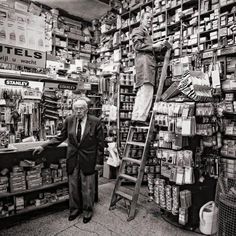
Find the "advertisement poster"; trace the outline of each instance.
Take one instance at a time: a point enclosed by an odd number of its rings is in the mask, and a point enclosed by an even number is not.
[[[0,9],[0,43],[6,43],[7,41],[7,35],[6,37],[7,33],[6,31],[7,27],[7,11],[3,9]]]
[[[16,44],[16,18],[15,11],[13,10],[9,10],[7,13],[8,20],[7,22],[7,26],[6,31],[7,29],[7,36],[6,34],[8,44],[13,45],[15,46]]]
[[[0,43],[20,47],[26,48],[34,50],[45,51],[45,21],[44,17],[34,15],[30,13],[17,11],[13,9],[0,9]]]
[[[45,68],[46,64],[46,52],[45,52],[18,47],[13,46],[4,44],[0,44],[0,62],[5,63],[15,64],[18,65],[30,67],[36,67]]]
[[[26,16],[20,13],[15,13],[16,15],[16,46],[25,47],[27,48],[26,37],[27,37],[26,34],[27,33],[26,30],[26,24],[27,20]]]
[[[29,13],[28,17],[27,18],[27,29],[26,27],[27,35],[27,48],[28,48],[41,51],[45,51],[45,31],[44,26],[45,28],[45,23],[44,18],[37,16],[34,15]]]
[[[42,97],[43,90],[44,84],[43,82],[33,81],[24,80],[18,79],[1,79],[0,81],[0,85],[1,89],[7,88],[6,89],[11,91],[13,94],[17,94],[22,96],[23,99],[41,99]]]

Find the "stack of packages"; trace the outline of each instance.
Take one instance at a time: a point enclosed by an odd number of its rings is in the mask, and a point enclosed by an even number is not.
[[[10,192],[16,192],[23,191],[27,189],[33,189],[38,188],[44,185],[48,185],[49,184],[68,180],[66,166],[66,159],[59,159],[59,164],[50,164],[49,168],[44,168],[44,163],[36,165],[34,161],[24,160],[20,161],[19,165],[13,167],[12,172],[11,171],[9,179],[5,173],[5,176],[0,176],[0,194],[8,192],[8,187],[10,184]],[[22,206],[21,201],[19,198],[19,208],[23,207]],[[0,174],[3,175],[3,169]],[[6,168],[5,170],[9,171]]]
[[[82,47],[81,45],[80,58],[81,59],[83,60],[87,63],[91,62],[90,61],[91,55],[91,51],[92,49],[91,44],[86,44]]]
[[[15,166],[12,168],[12,172],[10,174],[10,179],[9,177],[10,185],[10,192],[15,192],[22,191],[26,190],[26,185],[25,172],[23,171],[23,167],[19,166]]]
[[[59,117],[58,112],[58,99],[60,99],[56,96],[56,92],[55,91],[51,91],[47,90],[49,91],[44,91],[43,100],[43,115],[45,119],[52,120],[58,120]]]
[[[6,201],[0,201],[0,218],[3,217],[7,217],[9,216],[14,215],[15,211],[15,207],[13,201],[13,200],[8,198]]]
[[[66,187],[62,188],[56,190],[57,199],[60,200],[64,200],[69,198],[69,189]]]
[[[42,181],[43,185],[47,185],[52,183],[52,178],[51,169],[49,168],[46,168],[42,169],[41,177],[42,175]]]
[[[0,176],[0,194],[3,193],[4,193],[8,192],[9,182],[9,180],[7,176]]]
[[[149,199],[151,202],[154,198],[154,176],[156,175],[152,174],[148,173],[150,174],[147,174],[148,186],[148,193]]]
[[[25,208],[24,200],[24,196],[16,196],[15,199],[15,210],[18,211],[19,211]]]
[[[51,174],[53,184],[54,183],[62,181],[66,181],[68,180],[66,168],[66,159],[60,159],[59,162],[59,164],[50,164]]]
[[[59,161],[59,165],[62,171],[62,181],[67,181],[68,179],[67,171],[66,166],[66,159],[60,159]]]
[[[208,74],[199,71],[185,71],[183,75],[183,77],[179,84],[178,89],[184,94],[195,101],[211,101],[212,99],[212,86],[211,88]]]
[[[36,167],[34,162],[32,162],[33,164],[30,166],[23,166],[27,168],[26,174],[27,188],[28,189],[32,189],[40,187],[43,185],[42,180],[41,173],[42,167],[43,169],[43,164],[41,164],[37,165]],[[21,166],[24,165],[24,162],[29,162],[26,160],[20,163]]]
[[[191,191],[187,190],[182,190],[184,191],[180,191],[180,205],[181,205],[179,209],[179,224],[186,225],[188,222],[188,208],[192,205],[191,196]]]

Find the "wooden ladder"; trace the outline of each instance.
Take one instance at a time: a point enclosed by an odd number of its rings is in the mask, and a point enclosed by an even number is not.
[[[116,203],[122,199],[129,202],[128,209],[128,221],[134,219],[135,215],[136,207],[138,200],[141,185],[144,173],[144,170],[148,154],[148,150],[150,145],[153,134],[155,121],[154,118],[156,113],[153,111],[150,119],[149,126],[139,127],[141,126],[131,126],[128,133],[127,140],[125,145],[124,152],[120,167],[118,176],[116,180],[115,186],[113,191],[109,209],[111,210],[116,207]],[[156,94],[155,103],[160,101],[161,96],[163,89],[164,83],[166,76],[171,50],[169,48],[166,52],[163,65],[160,79],[158,89]],[[137,177],[132,176],[125,173],[125,168],[127,163],[132,163],[140,166]],[[134,132],[139,129],[147,129],[147,134],[144,142],[137,142],[132,140],[133,138]],[[131,145],[136,146],[143,148],[142,156],[140,160],[129,156],[131,147]],[[134,191],[132,191],[126,187],[121,186],[122,181],[127,180],[135,183]]]

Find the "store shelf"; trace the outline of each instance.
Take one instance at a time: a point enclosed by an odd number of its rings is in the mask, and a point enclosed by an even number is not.
[[[119,30],[117,28],[113,28],[109,30],[108,29],[105,33],[104,31],[103,34],[111,34],[117,32]]]
[[[122,95],[135,96],[137,94],[133,93],[121,93],[123,92],[119,93]]]
[[[228,10],[232,10],[232,7],[235,6],[236,2],[234,1],[230,2],[232,3],[222,5],[221,3],[220,10],[223,11]]]
[[[6,217],[0,217],[0,219],[2,219],[16,216],[31,212],[37,210],[43,209],[49,207],[53,205],[58,204],[65,202],[67,202],[69,200],[69,196],[64,199],[55,201],[56,202],[47,203],[40,206],[33,206],[27,207],[23,209],[18,211],[14,214]]]
[[[163,31],[166,30],[166,26],[163,27],[154,29],[153,30],[154,33],[159,31]]]
[[[135,85],[125,84],[120,84],[120,86],[127,87],[133,87]]]
[[[122,31],[128,31],[130,26],[128,25],[126,26],[121,28]]]
[[[120,109],[120,112],[132,112],[134,110],[130,109]]]
[[[73,47],[68,46],[67,49],[75,52],[82,52],[82,51],[78,49],[74,49]]]
[[[136,22],[134,23],[133,23],[129,26],[132,28],[138,27],[140,24],[140,22]]]
[[[129,13],[131,12],[127,11],[122,13],[121,14],[121,18],[128,18],[129,17]]]
[[[85,95],[89,98],[101,98],[101,95]]]
[[[179,25],[180,25],[180,21],[170,24],[167,25],[167,28],[173,28]]]
[[[202,13],[200,13],[200,17],[206,16],[214,12],[214,10],[210,10]]]
[[[228,116],[235,116],[236,118],[236,112],[231,112],[225,111],[224,110],[223,115]],[[231,92],[233,92],[232,89]],[[235,90],[235,92],[236,92],[236,91]]]
[[[65,46],[62,46],[58,44],[52,44],[52,46],[63,49],[67,49],[66,48]]]
[[[66,79],[55,79],[52,77],[45,74],[40,74],[24,72],[16,71],[12,70],[8,72],[8,70],[4,70],[0,69],[0,78],[11,78],[23,80],[28,80],[44,82],[52,82],[56,83],[60,82],[73,84],[77,85],[77,82],[72,80]]]
[[[82,42],[85,43],[86,42],[85,39],[83,41],[82,39],[70,36],[69,37],[66,33],[62,34],[55,32],[51,33],[53,34],[53,36],[66,39],[69,39]],[[80,34],[79,37],[81,37]]]
[[[221,158],[234,159],[236,160],[236,156],[229,156],[221,154]]]
[[[156,15],[157,16],[166,12],[166,10],[161,10],[163,11],[157,12],[153,15],[153,19]]]
[[[123,41],[122,39],[121,44],[125,44],[129,43],[130,40],[128,39],[124,40]]]
[[[184,6],[182,7],[188,7],[193,6],[193,5],[198,3],[198,0],[191,0],[187,1],[183,1],[182,5]]]
[[[179,4],[175,6],[170,8],[167,8],[167,12],[169,12],[169,13],[174,11],[179,8],[181,8],[181,4]]]
[[[68,183],[68,181],[62,181],[60,182],[59,182],[47,185],[44,185],[38,188],[23,190],[25,191],[21,191],[9,193],[0,193],[0,199],[3,198],[19,195],[27,194],[33,192],[40,191],[52,188],[57,187],[64,184]]]
[[[205,31],[199,33],[201,36],[207,34],[212,33],[210,32],[218,31],[218,28],[214,28],[216,29],[212,29]]]

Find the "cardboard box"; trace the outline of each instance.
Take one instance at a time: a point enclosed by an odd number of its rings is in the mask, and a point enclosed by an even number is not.
[[[119,167],[113,167],[107,164],[107,162],[104,162],[103,169],[103,177],[109,179],[115,179],[117,176],[119,171]]]

